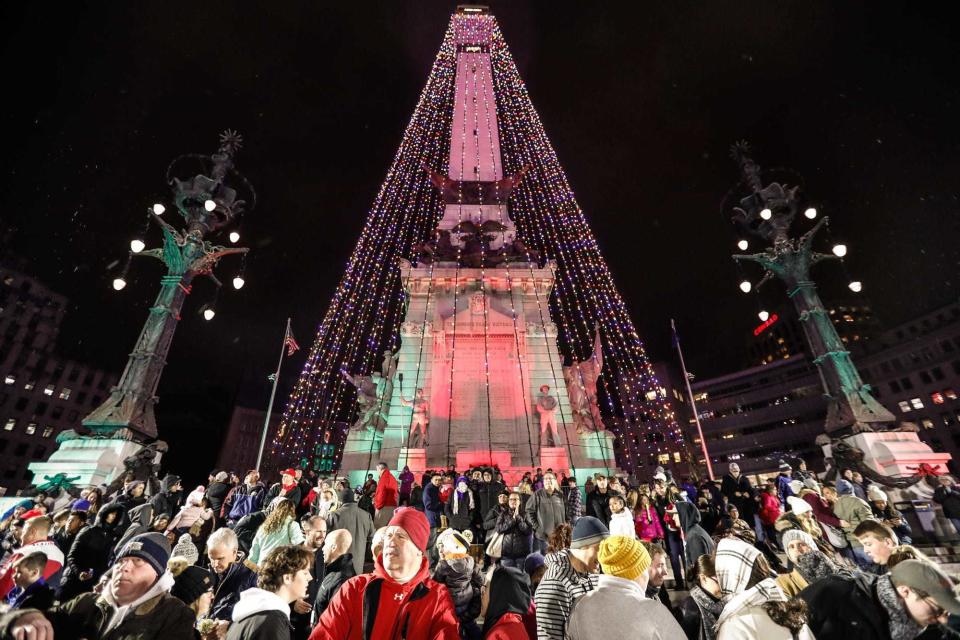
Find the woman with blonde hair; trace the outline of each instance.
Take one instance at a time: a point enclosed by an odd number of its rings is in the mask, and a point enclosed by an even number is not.
[[[256,571],[261,558],[266,558],[273,549],[286,545],[300,545],[305,541],[305,537],[299,524],[296,520],[295,504],[288,499],[280,497],[275,499],[269,514],[254,536],[249,555],[245,563],[250,568]]]

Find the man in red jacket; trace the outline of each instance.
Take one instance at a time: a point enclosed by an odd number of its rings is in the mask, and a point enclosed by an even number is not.
[[[375,509],[374,528],[378,529],[386,525],[392,517],[399,501],[399,489],[397,480],[390,471],[387,464],[381,461],[376,467],[379,474],[379,479],[374,496],[374,505]]]
[[[317,623],[309,640],[459,640],[459,628],[454,606],[447,587],[429,578],[429,565],[424,553],[429,538],[430,526],[424,514],[408,506],[396,510],[385,533],[382,554],[376,558],[374,572],[354,577],[342,585]]]

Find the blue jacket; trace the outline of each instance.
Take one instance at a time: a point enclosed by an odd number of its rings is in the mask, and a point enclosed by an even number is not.
[[[795,495],[790,486],[791,478],[778,473],[776,483],[778,496],[782,506],[785,510],[787,506],[787,498]]]
[[[214,598],[210,612],[210,617],[220,620],[231,621],[234,607],[239,600],[241,592],[257,586],[257,574],[245,566],[242,561],[238,561],[229,566],[223,576],[215,575]]]

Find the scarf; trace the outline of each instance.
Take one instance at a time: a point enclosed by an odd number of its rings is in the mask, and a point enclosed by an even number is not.
[[[882,576],[876,580],[877,595],[880,602],[889,617],[889,629],[892,640],[911,640],[921,633],[925,628],[914,621],[907,610],[895,588],[889,576]]]
[[[695,586],[690,592],[690,596],[699,608],[701,616],[701,622],[699,636],[699,640],[715,640],[716,636],[716,629],[717,621],[723,609],[723,603],[705,591],[699,586]]]
[[[796,563],[797,570],[804,579],[810,584],[821,578],[838,573],[839,569],[836,564],[821,551],[815,549],[807,553],[798,556]]]
[[[453,498],[453,514],[458,515],[459,511],[458,511],[462,496],[466,495],[468,497],[469,507],[469,511],[472,512],[475,508],[473,493],[468,486],[465,491],[461,492],[458,487]]]
[[[166,570],[158,579],[156,583],[141,596],[128,604],[121,606],[116,603],[111,588],[109,584],[105,587],[100,597],[112,607],[113,613],[107,626],[104,630],[104,636],[109,636],[111,631],[119,627],[131,611],[135,611],[140,605],[153,598],[170,591],[174,585],[175,580],[170,572]]]
[[[760,551],[740,540],[733,538],[722,539],[717,548],[715,563],[716,571],[722,594],[723,610],[717,622],[717,630],[727,620],[737,615],[743,610],[750,607],[759,606],[772,601],[786,602],[787,598],[771,576],[747,589],[756,559],[760,555]]]

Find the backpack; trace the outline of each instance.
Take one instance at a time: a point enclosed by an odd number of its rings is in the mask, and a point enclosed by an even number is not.
[[[235,521],[251,513],[260,509],[262,491],[257,494],[244,494],[234,495],[233,502],[228,518]]]

